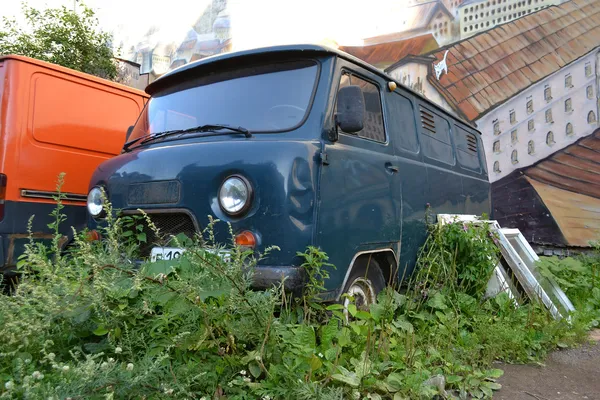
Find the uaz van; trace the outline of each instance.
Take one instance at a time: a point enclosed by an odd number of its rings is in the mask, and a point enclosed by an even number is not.
[[[114,208],[130,214],[142,209],[163,233],[193,235],[207,227],[210,216],[230,223],[239,241],[260,251],[273,244],[280,248],[261,261],[255,270],[254,287],[265,288],[285,277],[288,289],[302,288],[304,277],[298,252],[310,245],[323,249],[336,268],[331,270],[323,300],[339,300],[343,292],[352,292],[360,303],[370,303],[389,280],[411,276],[419,249],[426,237],[425,217],[428,206],[436,213],[479,214],[490,212],[490,188],[480,133],[468,124],[396,82],[382,72],[350,55],[316,45],[272,47],[219,55],[182,66],[150,84],[145,91],[152,96],[132,130],[122,154],[100,165],[91,179],[88,201],[91,229],[103,216],[102,190]],[[140,250],[144,258],[177,256],[177,249],[164,249],[150,239]],[[230,235],[224,223],[216,239],[229,243]]]
[[[31,230],[34,241],[50,242],[53,234],[47,225],[53,220],[50,214],[56,207],[57,180],[60,173],[65,173],[62,192],[65,197],[63,213],[67,216],[61,228],[63,247],[67,245],[72,235],[71,225],[81,230],[87,224],[86,203],[89,181],[96,167],[104,161],[119,154],[126,139],[127,127],[136,121],[149,96],[145,92],[64,67],[22,56],[8,55],[0,57],[0,272],[7,273],[12,271],[29,240],[28,221],[34,215]]]

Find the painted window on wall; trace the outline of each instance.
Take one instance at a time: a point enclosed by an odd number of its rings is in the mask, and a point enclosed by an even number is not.
[[[592,111],[591,110],[588,114],[587,119],[588,123],[596,123],[596,116],[594,112]]]
[[[493,123],[493,129],[494,135],[499,135],[500,133],[500,129],[499,122],[497,121]]]
[[[573,125],[571,123],[567,123],[566,128],[566,135],[569,136],[573,135],[574,131],[573,130]]]
[[[549,131],[547,134],[546,139],[546,144],[549,146],[553,146],[551,145],[555,144],[554,135],[552,131]]]
[[[511,131],[511,143],[515,143],[518,142],[518,136],[516,128],[515,130]]]
[[[528,129],[529,131],[533,131],[535,128],[534,124],[534,120],[532,119],[528,121]]]
[[[518,154],[517,150],[513,150],[511,154],[511,160],[513,164],[517,164],[518,162]]]
[[[530,140],[528,143],[528,154],[532,155],[533,154],[535,153],[535,145],[533,140]]]
[[[593,87],[594,86],[590,85],[586,87],[586,94],[588,99],[593,99],[594,96],[593,91]]]
[[[551,87],[546,87],[544,90],[544,98],[547,102],[552,100],[551,89]]]
[[[500,152],[500,141],[498,140],[493,143],[493,152],[498,153]]]
[[[502,172],[500,170],[499,161],[495,161],[493,166],[494,172],[498,173]]]
[[[565,78],[565,88],[572,88],[573,86],[572,81],[572,77],[571,75],[567,75]]]
[[[585,66],[585,76],[589,78],[590,76],[591,78],[592,72],[591,64],[589,61]]]
[[[565,112],[571,112],[573,110],[572,107],[572,102],[571,98],[569,98],[565,100]]]
[[[516,115],[514,110],[512,111],[510,111],[510,122],[511,124],[515,124],[516,122]]]
[[[533,99],[532,101],[531,99],[527,101],[526,110],[527,110],[527,114],[529,114],[533,113]]]
[[[552,111],[553,110],[549,109],[545,111],[545,119],[547,123],[551,123],[553,122]]]

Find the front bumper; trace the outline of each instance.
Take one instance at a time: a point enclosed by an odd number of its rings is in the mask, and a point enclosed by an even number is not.
[[[306,279],[306,275],[304,269],[300,267],[280,266],[256,266],[254,270],[252,286],[253,289],[262,290],[270,289],[274,286],[279,286],[283,281],[284,290],[297,295],[301,294]]]

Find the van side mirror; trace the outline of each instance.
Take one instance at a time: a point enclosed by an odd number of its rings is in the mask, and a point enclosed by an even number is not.
[[[336,123],[337,127],[341,128],[343,132],[351,133],[355,133],[360,131],[364,128],[365,109],[365,103],[362,89],[358,86],[352,85],[341,88],[338,92],[337,106]]]
[[[126,141],[125,139],[126,143],[128,141],[131,134],[134,128],[134,126],[129,126],[127,130],[126,137]]]

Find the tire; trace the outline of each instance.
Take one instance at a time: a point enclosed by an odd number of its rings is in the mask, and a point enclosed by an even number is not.
[[[354,303],[358,310],[369,311],[370,305],[376,302],[377,296],[386,286],[386,282],[378,262],[373,257],[365,257],[357,260],[342,292],[342,294],[351,294],[354,298]],[[347,307],[350,301],[347,297],[343,297],[339,300],[344,307],[344,312],[346,316],[348,320]]]

